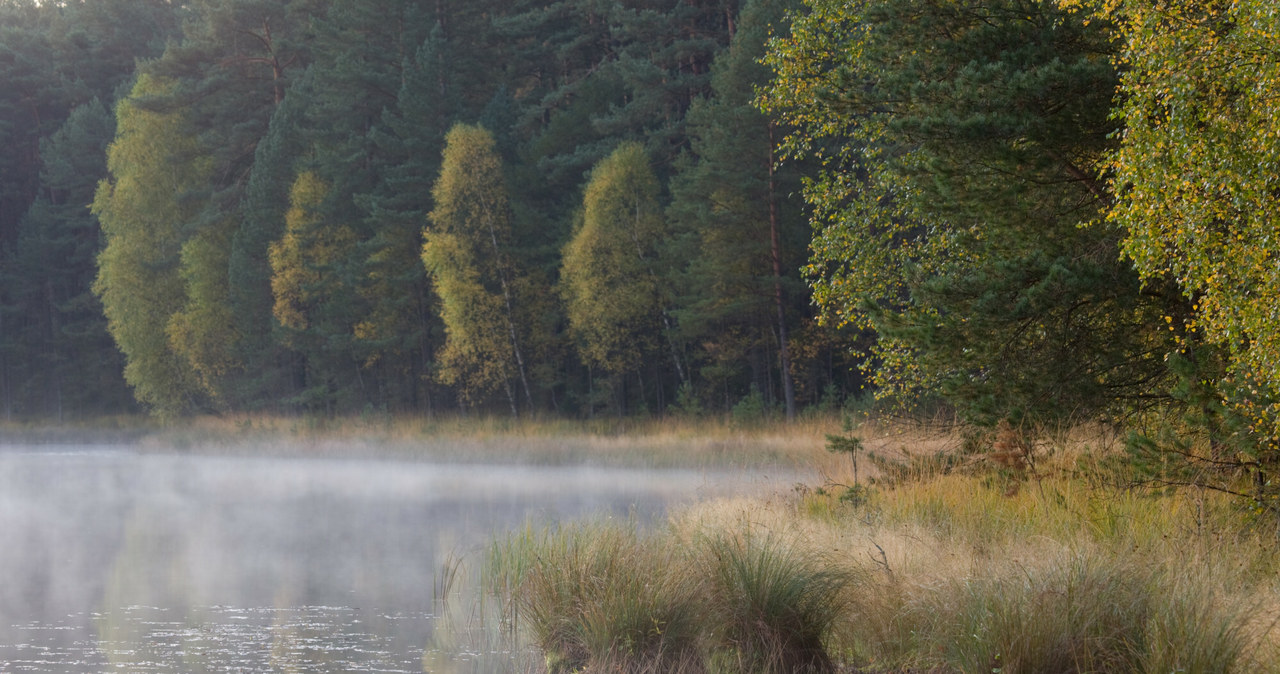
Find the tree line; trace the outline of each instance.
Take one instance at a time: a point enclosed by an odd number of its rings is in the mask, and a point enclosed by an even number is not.
[[[740,404],[792,413],[870,388],[885,399],[939,401],[978,427],[1006,425],[1033,435],[1053,426],[1096,419],[1130,428],[1135,460],[1172,485],[1222,467],[1254,476],[1255,496],[1268,493],[1280,448],[1274,224],[1278,20],[1266,3],[1085,0],[578,0],[505,2],[278,0],[2,2],[3,142],[0,229],[5,281],[0,312],[0,398],[8,415],[85,414],[140,405],[163,414],[229,410],[312,412],[477,410],[580,415],[728,409]]]
[[[941,395],[963,418],[979,426],[1004,426],[1028,443],[1048,428],[1101,419],[1126,431],[1133,466],[1154,485],[1198,485],[1240,494],[1259,510],[1280,514],[1280,378],[1276,227],[1277,106],[1279,17],[1269,2],[1198,2],[1175,0],[855,0],[808,0],[786,34],[772,37],[767,59],[776,74],[763,94],[763,105],[790,129],[781,151],[819,164],[804,188],[816,228],[805,273],[826,320],[874,331],[878,338],[864,354],[880,394],[905,400]]]
[[[170,416],[198,412],[320,413],[478,411],[575,415],[723,411],[743,402],[791,416],[803,406],[833,403],[861,387],[848,346],[859,333],[818,324],[800,272],[810,231],[799,193],[803,166],[776,164],[776,120],[755,107],[756,89],[769,81],[760,57],[798,3],[775,0],[702,0],[693,2],[246,0],[32,2],[0,1],[0,104],[6,112],[0,220],[5,282],[0,293],[0,403],[9,418],[67,417],[143,409]]]

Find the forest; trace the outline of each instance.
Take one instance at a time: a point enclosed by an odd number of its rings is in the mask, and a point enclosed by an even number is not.
[[[861,387],[849,347],[859,333],[818,323],[801,271],[810,232],[799,188],[804,164],[776,164],[773,119],[755,107],[756,91],[770,76],[760,57],[791,6],[781,2],[394,2],[303,0],[4,2],[0,3],[0,106],[4,110],[0,229],[4,281],[0,313],[0,397],[6,418],[72,418],[145,409],[165,416],[234,411],[292,414],[483,412],[535,416],[717,411],[742,403],[781,414],[839,399]]]
[[[872,396],[902,406],[941,406],[975,427],[1014,429],[1025,439],[1059,425],[1099,421],[1135,431],[1129,445],[1174,484],[1218,465],[1249,472],[1262,495],[1280,458],[1280,316],[1276,312],[1277,41],[1280,21],[1265,1],[1065,0],[386,0],[0,1],[0,401],[7,419],[61,419],[144,410],[169,418],[194,413],[316,414],[478,412],[521,417],[722,413],[734,409],[782,417]]]

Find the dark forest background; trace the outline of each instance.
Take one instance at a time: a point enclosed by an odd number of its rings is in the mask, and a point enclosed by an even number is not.
[[[723,411],[740,404],[783,413],[837,402],[860,388],[850,349],[858,333],[819,326],[800,272],[811,233],[800,193],[804,163],[776,164],[777,121],[756,109],[756,90],[770,79],[759,58],[795,3],[780,0],[600,1],[99,0],[53,3],[5,0],[0,7],[0,413],[7,419],[63,419],[125,412],[424,413],[465,410],[575,415]]]

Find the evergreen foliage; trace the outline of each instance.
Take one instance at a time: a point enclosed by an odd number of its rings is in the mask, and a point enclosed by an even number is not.
[[[780,30],[787,9],[798,9],[798,3],[769,0],[753,0],[744,4],[732,43],[713,63],[711,73],[712,94],[695,102],[687,117],[692,152],[672,183],[671,218],[688,258],[686,274],[680,280],[679,326],[686,339],[712,345],[699,369],[712,387],[718,377],[751,375],[750,385],[783,402],[789,419],[795,417],[795,391],[789,333],[796,320],[789,297],[808,298],[798,273],[809,231],[801,209],[784,205],[786,195],[799,191],[799,164],[778,167],[775,150],[776,121],[755,108],[756,89],[768,82],[769,70],[760,62],[771,30]],[[748,373],[735,366],[744,361],[754,364]],[[808,382],[810,391],[820,390],[826,382]]]
[[[1265,127],[1265,93],[1240,93],[1238,62],[1266,70],[1267,18],[1250,6],[1189,8],[1091,2],[1094,20],[1053,2],[833,0],[553,1],[438,3],[297,0],[47,3],[1,0],[0,5],[0,261],[0,406],[6,414],[80,414],[117,409],[126,380],[144,406],[167,415],[202,409],[343,413],[369,409],[423,413],[455,406],[532,413],[684,409],[726,413],[748,398],[764,413],[849,398],[862,381],[848,371],[855,345],[880,392],[909,399],[941,397],[971,421],[1035,427],[1075,418],[1114,418],[1164,403],[1191,410],[1166,362],[1202,363],[1195,374],[1256,429],[1273,418],[1264,301],[1265,208],[1244,197],[1261,194],[1267,148],[1226,130]],[[1220,232],[1233,232],[1232,287],[1256,289],[1252,300],[1192,270]],[[1143,113],[1202,111],[1222,138],[1172,137],[1169,124],[1143,131]],[[1138,181],[1178,175],[1201,184],[1211,176],[1232,199]],[[1182,195],[1164,224],[1148,218],[1161,192]],[[1188,76],[1196,83],[1184,98],[1141,102]],[[1161,11],[1188,19],[1184,33],[1162,34]],[[1144,150],[1177,141],[1188,147],[1186,161]],[[1117,84],[1131,95],[1122,119],[1110,117]],[[112,106],[118,109],[110,165],[106,160]],[[1133,76],[1116,74],[1122,58],[1134,62]],[[1182,224],[1199,236],[1168,239]]]
[[[819,304],[833,320],[876,329],[880,340],[872,353],[880,391],[909,399],[939,393],[970,419],[987,425],[1004,418],[1025,429],[1128,412],[1167,391],[1164,358],[1174,347],[1161,331],[1160,320],[1179,301],[1169,293],[1143,291],[1136,275],[1119,257],[1117,233],[1100,222],[1112,201],[1101,172],[1116,126],[1108,117],[1117,77],[1109,58],[1113,46],[1104,25],[1090,23],[1047,2],[988,1],[956,4],[909,2],[814,3],[788,38],[776,40],[770,58],[778,73],[765,101],[799,128],[786,142],[791,155],[818,157],[826,166],[805,189],[818,225],[807,270]]]

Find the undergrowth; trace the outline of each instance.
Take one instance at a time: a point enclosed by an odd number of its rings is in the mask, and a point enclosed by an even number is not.
[[[1231,499],[1207,492],[1152,493],[1098,485],[1062,464],[1034,479],[1023,476],[1017,490],[988,472],[944,470],[866,488],[861,500],[842,499],[838,489],[801,489],[767,498],[708,501],[678,511],[658,530],[600,521],[548,531],[529,531],[495,545],[490,567],[495,589],[513,605],[517,625],[544,649],[549,671],[828,672],[886,673],[903,671],[1032,673],[1127,672],[1280,672],[1275,635],[1280,612],[1276,541],[1267,528],[1250,526]]]

